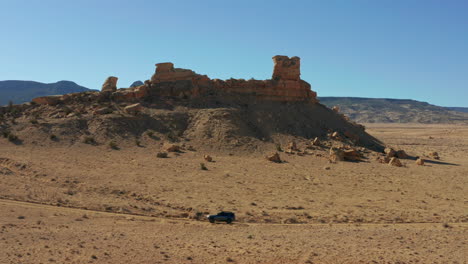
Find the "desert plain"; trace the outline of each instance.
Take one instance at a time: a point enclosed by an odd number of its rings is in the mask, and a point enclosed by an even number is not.
[[[402,159],[403,168],[377,162],[374,152],[369,152],[361,162],[329,162],[327,149],[316,148],[306,155],[296,155],[279,152],[284,163],[274,163],[265,159],[265,155],[276,149],[238,152],[234,150],[194,150],[168,154],[169,158],[155,158],[162,143],[150,138],[143,138],[138,146],[123,143],[115,150],[106,145],[64,144],[58,141],[13,144],[3,137],[0,141],[0,263],[467,263],[468,213],[468,127],[463,125],[365,124],[367,132],[387,145],[404,150],[412,157],[425,157],[425,166],[416,165],[414,159]],[[210,224],[204,217],[222,210],[236,212],[237,221],[230,225],[223,223]],[[434,150],[441,156],[438,160],[425,156]],[[204,161],[203,155],[211,155],[213,162]],[[204,163],[208,170],[200,170],[200,163]],[[299,149],[306,143],[298,142]]]

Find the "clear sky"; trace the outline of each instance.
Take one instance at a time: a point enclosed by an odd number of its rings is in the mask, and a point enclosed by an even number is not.
[[[275,55],[301,56],[302,78],[310,83],[319,96],[347,96],[414,99],[444,106],[468,106],[468,0],[374,0],[272,1],[216,0],[210,1],[146,0],[0,0],[0,80],[33,80],[43,82],[70,80],[89,88],[99,89],[106,77],[112,75],[119,77],[119,87],[128,87],[133,81],[149,79],[155,70],[154,63],[171,61],[179,68],[188,68],[212,78],[248,78],[265,79],[271,78],[273,65],[271,57]]]

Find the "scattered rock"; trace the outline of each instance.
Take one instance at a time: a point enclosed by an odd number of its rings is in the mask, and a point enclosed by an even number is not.
[[[385,153],[387,158],[391,158],[396,156],[396,151],[392,148],[387,147],[384,149],[384,153]]]
[[[344,151],[341,149],[332,147],[330,150],[329,160],[333,162],[342,161],[344,161]]]
[[[287,152],[291,153],[295,151],[299,151],[299,149],[297,147],[296,143],[293,141],[289,143],[287,147],[286,152]]]
[[[399,159],[396,157],[392,157],[389,162],[388,164],[392,166],[401,167],[403,166]]]
[[[440,158],[438,152],[431,152],[427,155],[430,155],[428,156],[434,159],[439,160]]]
[[[204,155],[204,157],[205,161],[210,162],[212,162],[212,157],[208,155]]]
[[[312,145],[315,146],[320,146],[320,141],[318,137],[314,138],[314,140],[312,141]]]
[[[334,112],[338,113],[340,110],[339,106],[333,106],[332,109]]]
[[[180,152],[181,150],[180,146],[179,146],[175,144],[168,144],[166,145],[165,145],[164,149],[168,152]]]
[[[416,164],[421,166],[424,165],[425,161],[424,159],[420,158],[419,158],[416,160]]]
[[[101,92],[113,92],[117,91],[117,84],[118,78],[113,76],[111,76],[107,78],[102,86]]]
[[[111,108],[107,107],[104,107],[100,108],[94,111],[94,114],[97,115],[103,115],[112,113],[114,111]]]
[[[156,154],[157,158],[167,158],[168,157],[168,153],[166,152],[159,152]]]
[[[135,103],[137,104],[133,104],[125,107],[124,110],[126,113],[134,115],[139,114],[137,113],[141,112],[142,107],[140,103]]]
[[[400,159],[407,159],[409,157],[404,150],[398,150],[396,153],[396,157]]]
[[[388,164],[390,160],[390,158],[386,156],[378,156],[376,160],[381,163],[386,164]]]
[[[266,157],[267,159],[267,160],[278,163],[281,163],[282,161],[279,154],[277,152],[274,154]]]
[[[361,154],[355,149],[348,149],[343,151],[344,157],[345,160],[352,161],[357,161],[361,160]]]

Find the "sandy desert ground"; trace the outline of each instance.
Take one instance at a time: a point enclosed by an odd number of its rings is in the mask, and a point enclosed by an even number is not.
[[[374,153],[369,153],[363,162],[328,163],[326,148],[304,156],[280,154],[287,162],[279,164],[268,162],[261,151],[251,153],[187,151],[158,160],[155,155],[161,145],[148,139],[142,141],[142,147],[122,145],[118,150],[78,143],[70,146],[58,142],[15,145],[2,138],[0,144],[0,263],[308,263],[467,263],[468,213],[468,126],[403,124],[367,124],[367,131],[390,146],[403,149],[412,157],[423,156],[432,151],[440,153],[441,160],[427,159],[426,166],[419,166],[411,159],[402,160],[404,167],[394,167],[376,162]],[[196,218],[207,213],[215,213],[220,210],[235,211],[239,220],[231,225],[210,223]],[[204,153],[213,156],[214,162],[203,161]],[[200,170],[200,162],[205,163],[209,170]]]

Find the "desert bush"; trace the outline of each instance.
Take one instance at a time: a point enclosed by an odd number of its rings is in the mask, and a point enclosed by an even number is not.
[[[2,131],[2,135],[4,138],[8,138],[9,132],[7,131]]]
[[[18,137],[12,133],[9,133],[7,138],[9,138],[7,139],[11,142],[18,140]]]
[[[166,152],[159,152],[155,155],[159,158],[167,158],[168,157],[168,153]]]
[[[135,145],[139,147],[141,146],[141,141],[139,139],[135,139]]]
[[[30,122],[31,124],[35,125],[39,123],[37,119],[31,119]]]
[[[118,150],[119,148],[116,142],[114,141],[110,141],[109,144],[109,146],[111,149]]]
[[[154,136],[154,132],[150,130],[149,129],[146,133],[147,136],[152,137]]]
[[[282,152],[283,151],[280,144],[276,144],[276,149],[278,152]]]
[[[57,136],[54,134],[52,134],[49,136],[50,140],[57,140]]]
[[[96,144],[96,142],[94,138],[95,137],[90,136],[86,136],[83,140],[83,143],[88,144],[92,144],[90,145]]]
[[[203,170],[208,170],[208,169],[205,165],[204,163],[200,163],[200,169]]]

